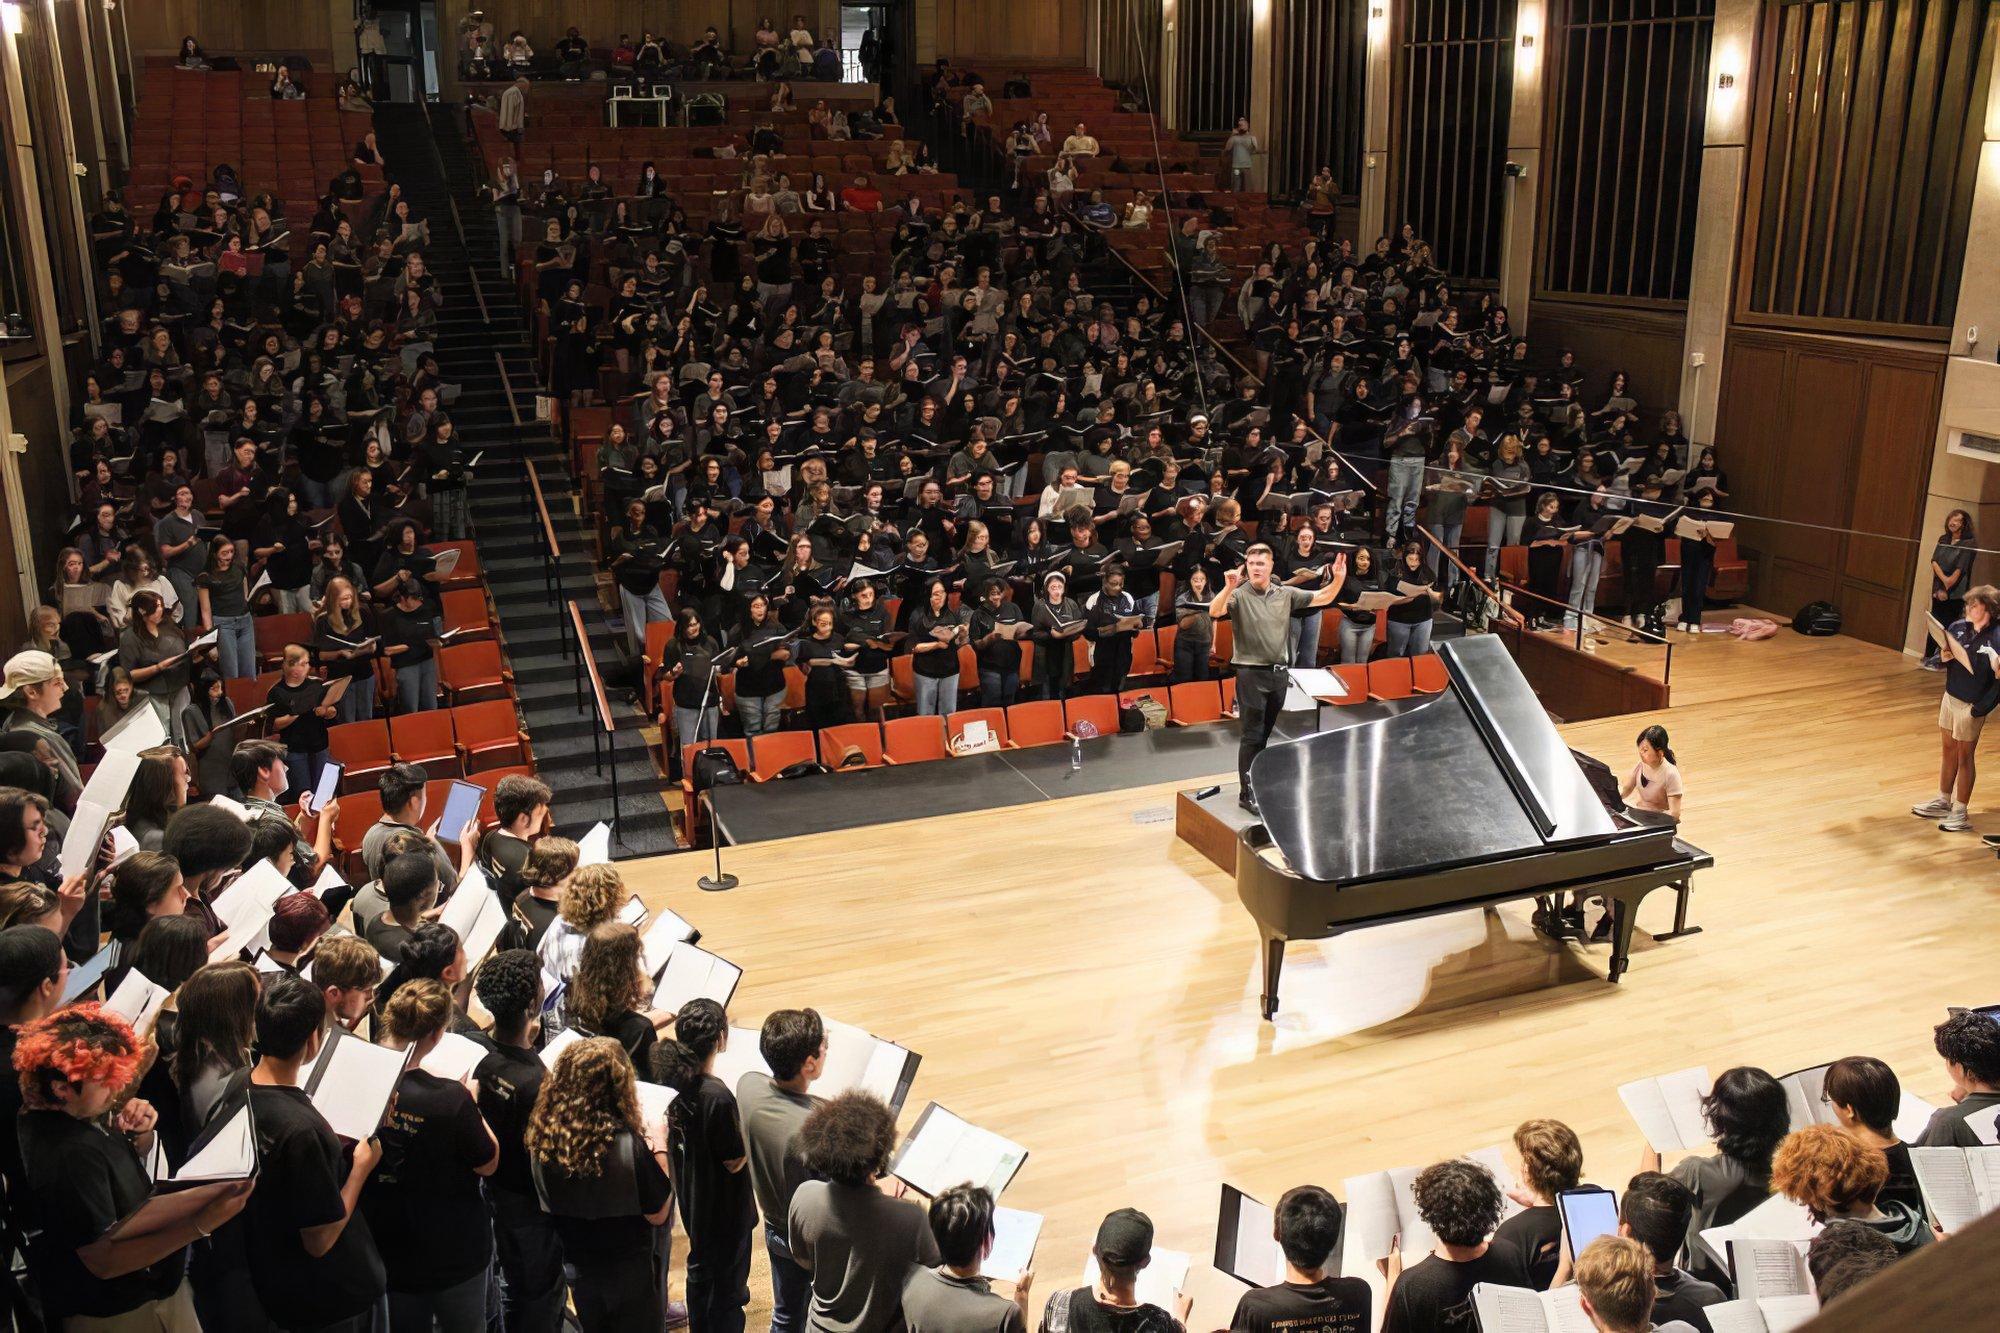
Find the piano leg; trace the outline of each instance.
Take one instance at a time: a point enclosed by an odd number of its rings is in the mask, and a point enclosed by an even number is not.
[[[1676,894],[1675,918],[1673,928],[1668,932],[1653,936],[1657,940],[1670,940],[1702,932],[1702,927],[1687,925],[1687,917],[1691,893],[1691,876],[1682,878],[1673,884]]]
[[[1617,984],[1628,965],[1630,945],[1636,918],[1636,903],[1627,901],[1624,897],[1615,895],[1606,898],[1612,914],[1612,951],[1607,980]]]
[[[1267,1021],[1273,1019],[1278,1006],[1279,981],[1284,959],[1286,940],[1281,937],[1266,935],[1263,947],[1263,974],[1262,1017]]]

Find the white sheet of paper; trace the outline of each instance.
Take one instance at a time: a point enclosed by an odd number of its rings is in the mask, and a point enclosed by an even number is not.
[[[115,750],[132,754],[160,745],[167,739],[167,729],[156,709],[149,706],[135,708],[99,738],[106,751]]]
[[[59,861],[59,876],[65,881],[90,869],[103,841],[105,828],[114,812],[95,802],[79,800],[66,833]]]
[[[1285,1259],[1274,1233],[1274,1213],[1270,1207],[1246,1194],[1240,1194],[1234,1230],[1234,1267],[1228,1270],[1231,1275],[1259,1286],[1277,1285],[1285,1280]]]
[[[579,855],[578,863],[579,867],[610,862],[610,830],[608,824],[599,822],[578,841]]]
[[[642,936],[641,947],[643,968],[649,976],[656,976],[666,965],[669,953],[674,945],[690,941],[697,932],[688,922],[670,909],[664,907],[655,913]]]
[[[680,943],[672,946],[652,1000],[652,1007],[674,1013],[689,1000],[706,997],[726,1006],[741,976],[741,968],[693,944]]]
[[[650,914],[642,900],[635,893],[621,906],[616,915],[616,920],[638,929],[644,926]]]
[[[257,1153],[251,1113],[247,1104],[240,1108],[230,1122],[188,1159],[171,1178],[177,1183],[244,1179],[256,1169]]]
[[[209,803],[232,814],[241,822],[247,824],[253,821],[254,816],[248,807],[224,795],[217,795],[210,798]]]
[[[712,1074],[734,1092],[744,1074],[755,1071],[768,1076],[771,1071],[760,1053],[760,1029],[737,1026],[732,1026],[729,1030],[727,1045],[716,1054]]]
[[[2000,1204],[2000,1148],[1910,1147],[1910,1158],[1925,1204],[1938,1223],[1948,1234],[1960,1231]]]
[[[1817,1297],[1809,1293],[1772,1298],[1761,1298],[1755,1303],[1768,1333],[1790,1333],[1811,1321],[1820,1312]]]
[[[549,1068],[553,1070],[562,1051],[582,1038],[582,1034],[573,1027],[560,1033],[546,1044],[540,1054],[541,1061]]]
[[[376,1045],[357,1037],[335,1042],[329,1061],[310,1100],[339,1137],[359,1142],[373,1135],[379,1126],[383,1112],[408,1063],[409,1052]]]
[[[1031,1266],[1044,1221],[1043,1215],[1004,1207],[995,1207],[994,1212],[994,1243],[990,1252],[981,1263],[980,1275],[989,1279],[1017,1284],[1022,1273]]]
[[[663,1122],[676,1095],[675,1091],[663,1085],[636,1079],[635,1084],[641,1126],[650,1132]]]
[[[1727,1264],[1729,1253],[1729,1242],[1733,1240],[1774,1240],[1804,1243],[1809,1241],[1820,1229],[1803,1207],[1780,1195],[1774,1195],[1733,1223],[1700,1231],[1699,1238],[1719,1263]]]
[[[929,1105],[917,1128],[906,1138],[893,1163],[893,1173],[913,1187],[932,1197],[955,1185],[968,1182],[984,1186],[998,1198],[1027,1155],[1022,1146],[966,1121],[935,1102]]]
[[[1700,1112],[1700,1100],[1713,1083],[1704,1067],[1693,1067],[1620,1085],[1617,1092],[1651,1146],[1661,1152],[1695,1150],[1708,1146],[1709,1137]]]
[[[1291,683],[1306,694],[1316,699],[1337,699],[1347,697],[1349,692],[1343,681],[1332,670],[1295,668],[1289,672]]]
[[[1760,1301],[1766,1298],[1811,1294],[1811,1280],[1801,1252],[1796,1243],[1782,1240],[1739,1240],[1731,1242],[1729,1249],[1730,1268],[1739,1297]]]
[[[135,1029],[142,1028],[148,1020],[162,1008],[172,992],[152,982],[136,968],[128,970],[118,986],[104,1004],[105,1011],[118,1014],[126,1019]]]
[[[469,1038],[458,1033],[446,1032],[418,1067],[439,1078],[454,1081],[462,1081],[470,1075],[487,1053],[486,1048]]]
[[[1708,1320],[1713,1333],[1768,1333],[1765,1321],[1755,1302],[1744,1300],[1732,1300],[1703,1307],[1702,1313]]]
[[[461,558],[462,550],[456,547],[451,547],[436,553],[434,567],[435,571],[442,574],[449,575],[454,572]]]
[[[113,827],[110,832],[112,848],[109,866],[115,866],[140,849],[137,841],[122,825]]]
[[[1135,1284],[1137,1297],[1141,1302],[1153,1304],[1174,1313],[1176,1300],[1184,1287],[1192,1264],[1192,1256],[1186,1253],[1154,1247],[1151,1252],[1149,1265],[1141,1271]],[[1100,1273],[1094,1254],[1087,1261],[1083,1281],[1085,1286],[1095,1286]]]
[[[79,796],[79,801],[89,801],[115,811],[123,807],[132,781],[140,762],[138,752],[108,749],[97,764]]]
[[[326,894],[333,889],[347,887],[346,881],[332,865],[324,869],[310,890],[315,896],[323,900]]]

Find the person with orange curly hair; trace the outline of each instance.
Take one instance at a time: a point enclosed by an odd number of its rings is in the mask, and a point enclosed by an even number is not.
[[[666,1124],[644,1125],[636,1098],[634,1069],[622,1045],[612,1037],[575,1040],[561,1052],[543,1082],[524,1137],[531,1174],[544,1208],[555,1218],[565,1258],[576,1273],[571,1292],[583,1333],[662,1328],[665,1316],[664,1299],[654,1271],[655,1247],[673,1202],[667,1173]]]
[[[106,1232],[149,1197],[152,1184],[142,1160],[152,1151],[157,1116],[150,1104],[136,1098],[116,1104],[137,1076],[143,1045],[125,1020],[89,1003],[64,1009],[25,1026],[13,1055],[25,1105],[17,1126],[31,1210],[41,1226],[41,1240],[29,1250],[48,1325],[68,1330],[143,1326],[173,1333],[197,1333],[200,1328],[186,1276],[189,1246],[241,1211],[252,1187],[249,1182],[228,1190],[190,1218],[153,1230],[107,1238]]]
[[[1787,1135],[1772,1157],[1771,1188],[1807,1209],[1816,1221],[1824,1223],[1839,1219],[1855,1221],[1885,1236],[1903,1255],[1932,1242],[1934,1236],[1922,1213],[1899,1200],[1878,1198],[1888,1170],[1885,1158],[1846,1130],[1832,1125],[1813,1125]]]

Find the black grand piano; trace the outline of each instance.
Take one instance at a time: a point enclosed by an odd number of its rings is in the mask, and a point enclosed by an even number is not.
[[[1572,890],[1604,896],[1613,911],[1611,982],[1625,970],[1637,907],[1648,891],[1671,884],[1685,890],[1692,872],[1713,865],[1713,857],[1676,837],[1674,821],[1664,815],[1620,810],[1614,783],[1606,799],[1564,742],[1497,635],[1479,635],[1440,645],[1449,688],[1405,711],[1269,747],[1251,769],[1263,816],[1237,835],[1238,893],[1263,935],[1263,1016],[1275,1014],[1286,941],[1325,938],[1363,927]]]

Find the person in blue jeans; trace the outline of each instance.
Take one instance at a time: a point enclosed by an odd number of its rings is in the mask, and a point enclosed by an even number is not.
[[[1586,616],[1595,612],[1600,578],[1606,558],[1604,534],[1595,527],[1606,517],[1611,494],[1606,486],[1600,485],[1593,493],[1578,502],[1568,521],[1580,530],[1572,535],[1573,549],[1571,556],[1568,613],[1565,618],[1565,630],[1574,632]]]
[[[198,625],[201,633],[216,631],[220,670],[228,680],[258,675],[254,624],[248,601],[248,587],[236,544],[225,536],[213,539],[206,568],[194,579],[199,607]]]
[[[812,1273],[795,1259],[789,1246],[787,1225],[792,1196],[806,1177],[797,1148],[798,1131],[819,1101],[807,1091],[824,1070],[826,1051],[825,1027],[815,1010],[779,1010],[766,1017],[759,1039],[759,1051],[771,1072],[747,1071],[735,1089],[743,1135],[746,1164],[758,1208],[763,1218],[773,1295],[771,1333],[804,1333],[812,1294]]]
[[[941,579],[932,579],[925,588],[923,605],[910,617],[907,641],[911,655],[915,715],[945,717],[956,710],[960,671],[958,648],[966,642],[966,625],[959,612],[948,608],[949,590]]]
[[[1400,591],[1413,586],[1418,589],[1387,610],[1386,655],[1393,657],[1417,657],[1429,651],[1436,605],[1443,595],[1435,585],[1435,577],[1425,564],[1423,542],[1412,540],[1403,544],[1398,560],[1389,577],[1391,590]]]
[[[393,606],[379,617],[381,640],[380,653],[394,670],[399,714],[426,711],[437,707],[437,668],[432,641],[436,631],[421,588],[413,579],[405,578],[396,586]]]

